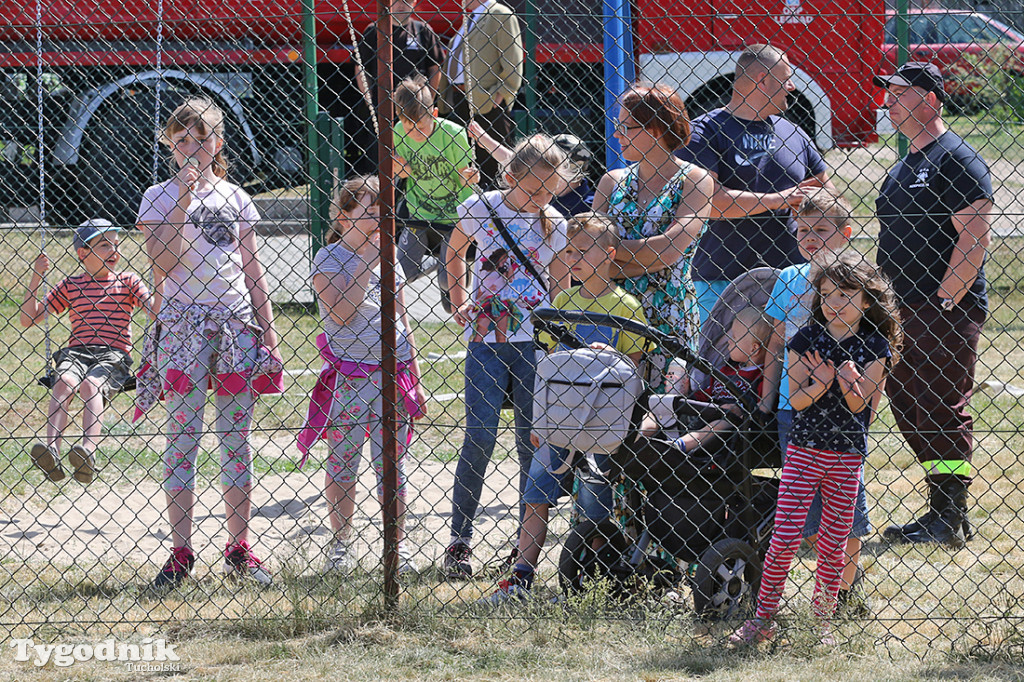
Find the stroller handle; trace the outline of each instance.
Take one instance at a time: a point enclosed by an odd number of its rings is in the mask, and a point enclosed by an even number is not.
[[[531,320],[537,330],[549,334],[558,342],[572,348],[581,348],[587,345],[577,337],[564,325],[587,324],[598,326],[607,326],[640,336],[656,344],[660,350],[697,368],[718,380],[743,408],[748,415],[752,415],[756,409],[756,402],[746,394],[726,375],[696,354],[676,337],[634,320],[604,313],[539,308],[531,311]]]

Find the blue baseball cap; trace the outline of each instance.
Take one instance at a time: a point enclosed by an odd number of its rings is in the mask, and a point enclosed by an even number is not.
[[[110,232],[119,232],[120,228],[114,225],[110,221],[101,218],[91,219],[80,225],[76,230],[73,239],[74,248],[87,248],[92,240],[101,235]]]

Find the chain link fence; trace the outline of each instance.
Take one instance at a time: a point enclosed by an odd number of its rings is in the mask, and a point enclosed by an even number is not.
[[[5,353],[2,388],[1,626],[9,632],[201,619],[283,619],[326,628],[338,614],[416,606],[458,618],[505,617],[510,611],[557,619],[564,610],[600,602],[608,619],[638,605],[708,620],[715,643],[734,632],[746,642],[805,630],[924,652],[937,641],[997,647],[1018,641],[1021,613],[1021,378],[1020,144],[1024,39],[987,15],[932,7],[900,17],[872,0],[660,4],[393,1],[393,40],[377,45],[376,8],[360,2],[88,2],[6,5],[0,36],[0,198]],[[822,530],[797,550],[818,464],[839,453],[839,463],[825,475]],[[900,305],[860,317],[875,281],[850,262],[879,263]],[[903,319],[902,343],[883,323],[889,313]],[[787,465],[779,433],[790,427]],[[906,59],[939,66],[900,69]]]

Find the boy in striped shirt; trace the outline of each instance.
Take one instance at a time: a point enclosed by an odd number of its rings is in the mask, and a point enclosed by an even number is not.
[[[38,442],[31,447],[32,462],[53,481],[64,479],[60,456],[63,433],[68,424],[70,400],[77,391],[84,401],[82,442],[68,449],[68,457],[75,479],[83,483],[92,482],[96,468],[95,449],[101,430],[101,418],[105,397],[121,389],[130,374],[131,356],[131,318],[134,308],[145,308],[151,317],[155,317],[154,303],[150,293],[140,277],[132,272],[117,272],[116,267],[120,259],[118,228],[104,219],[93,219],[77,228],[72,241],[84,271],[64,279],[50,291],[41,303],[38,299],[38,289],[51,263],[44,252],[35,261],[20,316],[21,324],[27,328],[39,323],[48,315],[70,311],[71,335],[68,345],[55,354],[56,367],[48,414],[46,443]]]

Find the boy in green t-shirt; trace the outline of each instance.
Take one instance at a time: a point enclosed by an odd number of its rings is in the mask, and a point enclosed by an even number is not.
[[[394,99],[399,120],[394,129],[394,143],[396,159],[396,176],[405,179],[405,200],[397,213],[401,228],[398,246],[398,258],[408,282],[426,274],[421,266],[428,253],[437,257],[458,219],[457,206],[472,194],[472,186],[479,178],[477,170],[473,165],[474,151],[464,127],[448,120],[438,118],[433,91],[424,78],[403,80],[396,89]],[[441,267],[438,272],[442,292],[446,295],[445,268]]]
[[[618,275],[615,257],[619,242],[617,225],[606,215],[587,211],[568,220],[568,245],[563,254],[571,268],[572,276],[580,284],[556,295],[553,308],[612,314],[646,324],[641,302],[614,283],[613,277]],[[534,436],[530,439],[538,449],[534,455],[523,497],[524,515],[518,542],[518,557],[510,579],[501,582],[497,591],[481,601],[494,605],[527,598],[532,587],[535,569],[546,538],[550,506],[557,502],[563,491],[562,481],[572,469],[565,450],[549,447]],[[628,356],[635,364],[640,362],[646,342],[644,338],[609,326],[576,324],[571,326],[572,333],[592,347],[609,346]],[[598,522],[610,517],[612,509],[612,484],[598,475],[581,479],[576,503],[583,517]],[[551,338],[542,333],[541,340],[553,351],[555,343]],[[606,456],[596,455],[598,469],[603,469]]]

